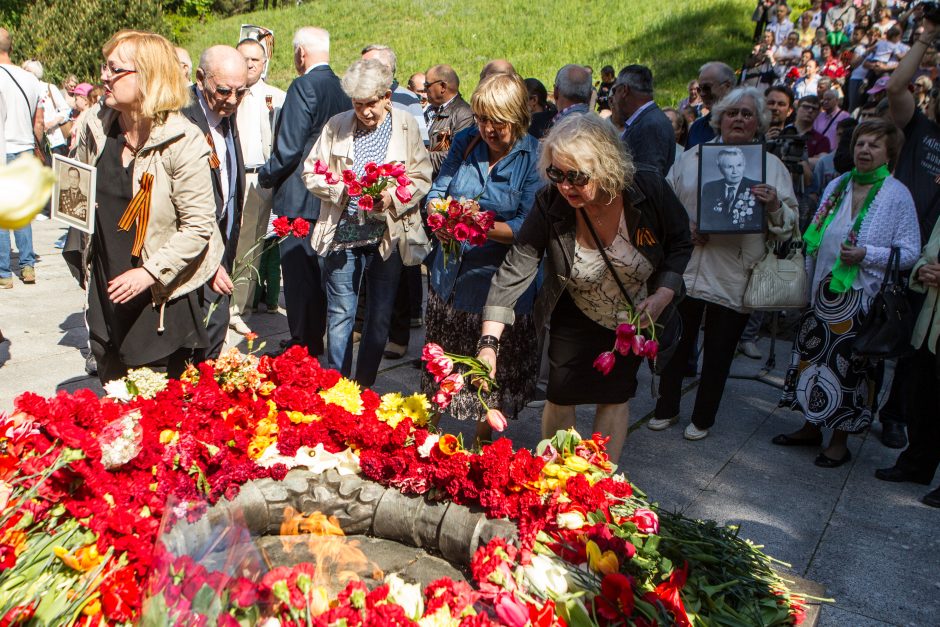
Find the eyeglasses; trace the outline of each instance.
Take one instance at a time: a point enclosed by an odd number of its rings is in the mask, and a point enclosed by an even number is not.
[[[737,108],[733,109],[726,109],[723,114],[723,116],[731,118],[740,117],[745,120],[749,120],[755,117],[755,113],[748,109],[740,109]]]
[[[113,67],[106,63],[102,63],[100,67],[101,76],[105,77],[116,78],[124,75],[137,73],[137,70],[126,69],[117,67]]]
[[[496,130],[503,130],[509,126],[509,122],[499,121],[486,117],[478,116],[474,114],[473,117],[475,124],[479,127],[487,125]]]
[[[228,100],[234,95],[236,100],[240,100],[251,90],[247,87],[237,89],[233,89],[229,87],[214,85],[210,91],[210,93],[215,93],[222,97],[223,99]],[[204,82],[204,87],[209,88],[206,84],[210,78],[207,77]]]
[[[445,80],[441,79],[442,80],[437,80],[429,83],[427,82],[424,83],[424,88],[426,91],[430,89],[433,85],[446,82]]]
[[[572,186],[582,187],[590,181],[590,175],[579,171],[569,171],[565,172],[551,165],[546,168],[545,172],[548,179],[553,183],[560,184],[566,181]]]

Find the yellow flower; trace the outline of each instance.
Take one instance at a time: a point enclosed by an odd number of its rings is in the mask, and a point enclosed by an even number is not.
[[[276,419],[265,418],[258,422],[255,430],[256,432],[256,436],[270,436],[278,434],[278,428]]]
[[[99,554],[95,545],[91,544],[86,546],[80,547],[73,556],[66,548],[58,546],[53,547],[53,552],[64,564],[73,569],[82,572],[86,572],[91,570],[99,565],[104,558]]]
[[[276,440],[274,437],[257,435],[253,438],[249,444],[247,453],[252,460],[260,458],[270,445],[271,446]]]
[[[259,386],[258,393],[262,396],[268,396],[276,390],[276,385],[271,381],[265,381]]]
[[[381,396],[381,403],[379,407],[376,411],[376,417],[380,420],[387,423],[390,427],[395,428],[401,421],[404,417],[400,411],[400,408],[404,400],[400,393],[389,393]]]
[[[590,468],[590,463],[581,457],[576,455],[565,457],[564,466],[576,473],[580,473],[584,472]]]
[[[425,394],[413,394],[404,399],[401,408],[402,413],[407,417],[411,419],[416,426],[424,426],[428,423],[429,417],[429,413],[431,406]]]
[[[160,444],[169,445],[175,444],[178,439],[178,432],[170,429],[166,429],[160,432],[159,439]]]
[[[609,550],[602,553],[597,545],[594,541],[588,540],[586,547],[586,552],[590,568],[600,573],[606,575],[619,571],[619,563],[615,554]]]
[[[288,417],[291,422],[295,424],[308,424],[315,421],[319,421],[320,417],[315,414],[304,414],[299,411],[288,411]]]
[[[82,614],[86,616],[97,616],[102,613],[102,608],[100,600],[100,593],[96,592],[91,596],[82,609]]]
[[[35,157],[27,156],[18,159],[9,165],[0,167],[0,189],[4,190],[0,198],[0,229],[5,230],[19,229],[29,224],[33,218],[43,207],[51,194],[55,178],[51,170],[44,167]]]
[[[324,401],[330,404],[336,405],[354,415],[361,415],[363,408],[363,403],[360,395],[361,390],[358,384],[345,378],[341,378],[332,388],[319,392]]]
[[[549,463],[544,466],[542,470],[543,474],[549,477],[557,477],[558,473],[561,468],[558,464],[553,463]]]

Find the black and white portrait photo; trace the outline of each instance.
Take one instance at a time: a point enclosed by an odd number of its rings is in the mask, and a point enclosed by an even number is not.
[[[764,217],[764,205],[753,193],[753,187],[764,182],[765,175],[764,156],[764,146],[760,144],[731,145],[727,144],[703,144],[701,148],[701,155],[699,167],[699,195],[698,230],[703,233],[755,233],[763,231]]]
[[[55,177],[55,184],[52,199],[52,217],[68,225],[88,233],[93,232],[94,216],[95,168],[80,162],[54,155],[53,166]]]

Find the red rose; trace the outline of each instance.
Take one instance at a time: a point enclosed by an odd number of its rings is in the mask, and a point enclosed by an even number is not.
[[[304,218],[295,218],[291,225],[291,229],[294,236],[300,238],[306,237],[309,233],[310,227],[309,223]]]
[[[398,186],[396,189],[395,194],[399,201],[403,203],[409,203],[412,199],[412,193],[404,186]]]
[[[362,195],[358,201],[358,205],[359,209],[366,211],[372,211],[374,207],[374,200],[372,196],[366,195]]]
[[[285,216],[280,216],[273,221],[273,227],[277,237],[285,237],[290,233],[291,227],[289,218]]]

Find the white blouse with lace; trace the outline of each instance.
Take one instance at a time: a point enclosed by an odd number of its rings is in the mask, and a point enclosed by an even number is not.
[[[615,329],[619,323],[624,322],[628,306],[600,251],[596,249],[582,246],[576,240],[574,261],[567,289],[574,302],[587,317],[605,328]],[[647,295],[646,283],[656,268],[631,244],[625,221],[621,215],[620,227],[612,243],[604,249],[634,304],[641,302]]]

